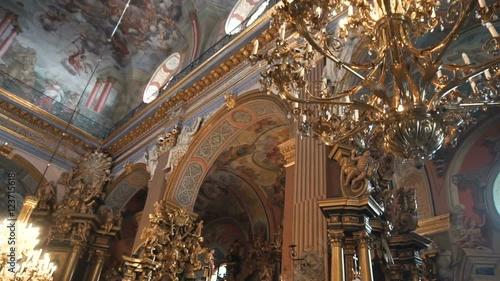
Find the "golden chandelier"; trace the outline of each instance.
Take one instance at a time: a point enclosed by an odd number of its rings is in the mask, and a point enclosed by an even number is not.
[[[467,125],[473,122],[475,112],[487,106],[499,104],[500,78],[500,38],[495,26],[500,10],[500,2],[487,0],[457,0],[453,1],[419,0],[285,0],[275,9],[270,28],[280,30],[274,46],[263,53],[259,53],[259,41],[254,41],[254,48],[250,58],[251,62],[267,63],[260,82],[267,92],[276,94],[290,103],[290,112],[299,122],[300,135],[316,137],[329,146],[341,142],[349,142],[361,149],[373,148],[382,149],[404,159],[413,159],[420,165],[425,157],[431,157],[441,146],[455,146],[458,134]],[[308,75],[322,58],[327,59],[322,79],[315,79]],[[289,29],[299,35],[295,40],[287,39],[286,34]]]

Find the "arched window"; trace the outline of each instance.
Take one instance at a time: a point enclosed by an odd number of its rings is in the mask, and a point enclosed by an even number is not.
[[[496,177],[493,183],[492,192],[492,194],[493,204],[496,210],[498,216],[500,216],[500,172],[498,173],[497,173]]]
[[[246,25],[247,26],[251,25],[265,10],[265,9],[269,3],[269,0],[261,1],[253,0],[255,1],[243,0],[239,0],[234,7],[226,21],[225,30],[226,34],[235,34],[241,31],[240,25],[250,14],[251,17]]]
[[[176,72],[180,65],[180,53],[174,53],[167,58],[164,62],[156,71],[147,85],[144,92],[143,97],[143,103],[149,103],[158,97],[159,91],[163,86],[167,85],[173,76]]]

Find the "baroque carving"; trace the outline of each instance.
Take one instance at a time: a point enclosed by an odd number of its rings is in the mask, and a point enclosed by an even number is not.
[[[300,281],[321,281],[325,280],[324,271],[324,260],[322,256],[318,252],[318,251],[312,248],[308,248],[303,251],[301,258],[304,259],[300,264],[300,266],[295,266],[295,279],[293,280]]]
[[[229,93],[224,96],[225,104],[227,109],[230,110],[234,108],[236,103],[236,95],[233,93]]]
[[[176,144],[180,131],[177,125],[175,125],[172,130],[163,135],[159,136],[155,145],[150,149],[145,151],[145,157],[147,164],[146,168],[150,175],[150,182],[154,175],[158,161],[159,156],[169,152]]]
[[[49,182],[39,187],[36,192],[36,196],[38,199],[38,203],[37,208],[42,209],[52,210],[53,209],[56,202],[55,183],[52,181]]]
[[[487,242],[484,238],[482,232],[482,227],[487,223],[483,215],[483,222],[480,226],[476,220],[470,219],[466,219],[466,229],[463,230],[461,234],[454,242],[454,244],[461,248],[477,249],[490,250],[487,246]]]
[[[179,134],[177,138],[176,144],[171,148],[168,156],[167,163],[164,169],[164,171],[170,172],[177,166],[181,158],[185,155],[188,150],[189,145],[194,136],[200,128],[203,119],[199,116],[191,127],[187,126],[183,127]]]
[[[64,197],[56,206],[53,214],[54,224],[51,231],[55,238],[62,240],[66,239],[73,227],[71,219],[73,213],[88,214],[95,214],[103,199],[103,189],[104,185],[110,178],[110,172],[112,159],[105,153],[99,151],[95,151],[86,155],[80,162],[78,166],[69,173],[64,173],[58,181],[58,183],[64,186],[66,190]],[[77,226],[77,229],[73,231],[73,236],[80,237],[84,230],[79,230],[80,226]],[[44,189],[43,194],[47,193]]]
[[[166,277],[173,281],[179,281],[179,274],[184,273],[186,278],[195,278],[194,271],[201,270],[204,264],[200,260],[201,254],[205,253],[205,263],[208,267],[211,260],[210,256],[214,253],[202,248],[203,237],[201,236],[202,222],[195,223],[195,215],[191,213],[185,208],[179,208],[164,201],[159,201],[154,204],[154,213],[150,215],[151,226],[145,228],[140,237],[145,240],[141,256],[138,259],[137,267],[141,263],[150,265],[142,267],[148,269],[141,272],[139,278],[150,277],[148,280],[163,280],[162,278]]]
[[[343,157],[339,162],[341,169],[342,176],[341,177],[342,194],[347,197],[360,197],[370,192],[372,188],[369,179],[375,175],[378,165],[370,155],[370,151],[366,150],[361,154],[358,155],[355,150],[352,150],[349,158]]]

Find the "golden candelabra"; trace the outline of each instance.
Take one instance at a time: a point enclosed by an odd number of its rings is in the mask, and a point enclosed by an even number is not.
[[[499,105],[500,75],[500,38],[494,25],[500,10],[499,1],[477,0],[436,1],[428,0],[287,0],[275,9],[270,28],[279,31],[274,46],[265,52],[259,54],[259,41],[255,40],[250,62],[268,63],[262,74],[261,83],[265,91],[276,94],[290,103],[290,113],[298,120],[300,135],[316,137],[328,145],[341,142],[348,142],[362,149],[370,148],[383,149],[405,159],[413,159],[420,165],[425,157],[430,157],[443,146],[453,146],[464,127],[474,121],[473,113],[490,105]],[[308,75],[322,57],[327,59],[322,80],[310,82]],[[287,39],[287,30],[298,33],[296,40]]]

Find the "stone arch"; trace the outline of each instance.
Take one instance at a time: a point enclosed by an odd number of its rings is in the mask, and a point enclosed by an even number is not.
[[[181,206],[192,210],[201,184],[215,160],[219,155],[224,147],[239,133],[258,121],[271,116],[280,116],[286,118],[286,113],[285,104],[275,96],[268,95],[264,95],[259,91],[252,91],[247,93],[237,100],[237,107],[229,111],[224,108],[212,116],[208,122],[208,124],[204,124],[193,140],[188,151],[174,171],[167,182],[166,190],[164,198],[173,202]]]
[[[450,209],[453,210],[459,208],[460,204],[458,193],[458,188],[453,182],[453,176],[460,173],[463,163],[466,161],[467,155],[471,149],[476,143],[483,135],[485,133],[499,122],[500,116],[498,114],[486,119],[483,123],[476,125],[471,134],[467,135],[462,141],[462,144],[458,146],[455,152],[445,175],[445,188],[448,192],[448,200]]]
[[[9,196],[14,196],[15,204],[15,209],[17,213],[21,210],[25,197],[29,195],[35,195],[36,189],[40,186],[47,184],[47,181],[42,173],[29,161],[18,154],[16,154],[11,157],[7,157],[3,155],[0,155],[0,173],[1,177],[0,184],[0,197],[7,198],[7,186],[11,185],[7,183],[14,178],[14,189],[9,191],[10,192]],[[7,217],[7,199],[0,201],[0,218]]]
[[[112,207],[117,211],[121,211],[126,205],[133,196],[144,187],[148,185],[149,178],[149,174],[146,169],[146,165],[143,163],[136,163],[131,166],[129,172],[125,171],[120,174],[111,184],[106,192],[105,199],[105,204]]]

